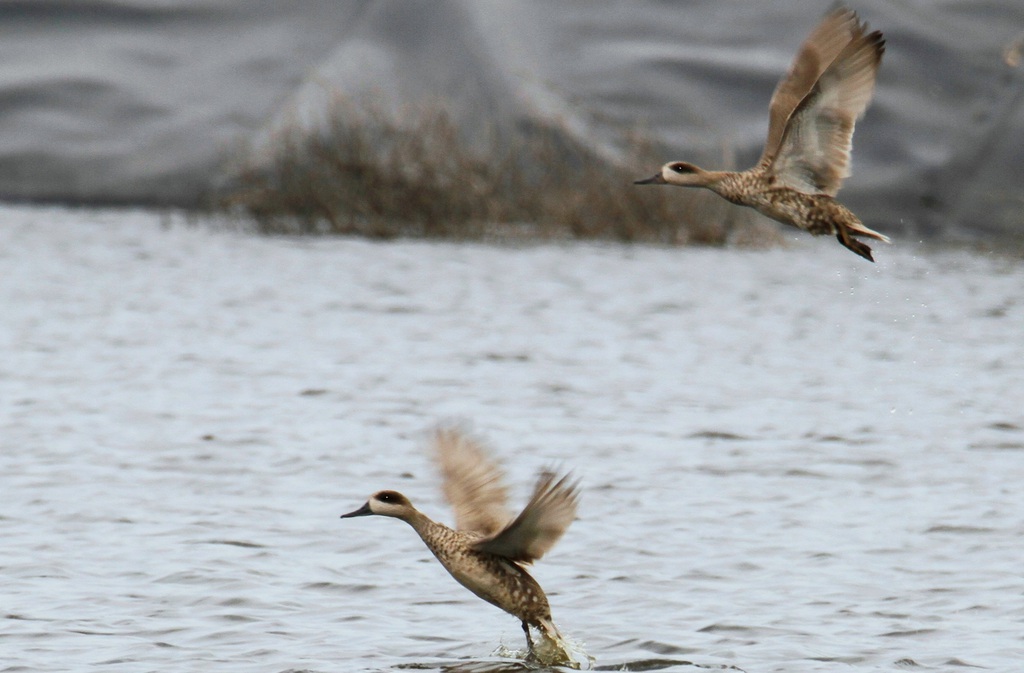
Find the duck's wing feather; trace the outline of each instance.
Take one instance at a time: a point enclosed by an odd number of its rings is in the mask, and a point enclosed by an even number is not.
[[[885,44],[881,32],[876,31],[852,40],[822,74],[791,115],[784,132],[777,154],[768,166],[768,171],[782,184],[802,192],[835,195],[849,172],[850,151],[855,123],[870,103]]]
[[[866,26],[860,23],[855,12],[843,7],[837,7],[827,14],[805,40],[798,51],[787,74],[781,79],[771,99],[769,115],[769,126],[767,140],[759,163],[768,163],[774,158],[778,150],[790,117],[814,86],[822,74],[851,41],[863,35]]]
[[[444,497],[454,510],[456,529],[474,532],[484,536],[493,536],[504,528],[512,518],[507,508],[507,490],[503,483],[503,472],[489,456],[481,443],[456,428],[441,428],[436,431],[434,438],[434,455],[442,475]]]
[[[578,483],[571,481],[571,475],[567,474],[556,480],[554,472],[544,471],[539,477],[532,496],[518,517],[493,537],[478,542],[474,545],[476,549],[523,563],[529,563],[542,557],[560,538],[575,518],[578,502]]]

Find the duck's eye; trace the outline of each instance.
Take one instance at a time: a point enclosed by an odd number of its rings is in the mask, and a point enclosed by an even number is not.
[[[378,496],[378,499],[386,503],[392,503],[397,502],[397,498],[394,493],[386,492],[388,493],[383,493]]]
[[[687,173],[692,172],[690,167],[685,164],[675,164],[671,166],[672,170],[678,173]]]

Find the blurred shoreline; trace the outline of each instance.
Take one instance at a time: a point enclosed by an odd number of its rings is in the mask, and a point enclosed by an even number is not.
[[[759,154],[771,92],[805,34],[827,7],[813,0],[783,0],[758,13],[742,2],[632,3],[628,8],[573,0],[553,6],[532,0],[513,5],[462,0],[368,0],[342,3],[314,0],[296,8],[264,0],[238,5],[194,1],[177,7],[137,0],[124,3],[13,3],[0,6],[0,22],[10,32],[0,44],[0,200],[44,203],[202,207],[230,178],[230,166],[260,154],[288,127],[320,128],[333,95],[377,104],[396,112],[442,99],[461,133],[478,137],[496,130],[511,137],[539,128],[559,128],[569,142],[591,147],[598,156],[622,158],[620,137],[641,130],[658,144],[663,160],[727,155],[741,168]],[[1024,137],[1024,69],[1011,67],[1024,16],[1021,3],[977,4],[969,0],[918,7],[869,0],[849,4],[887,37],[887,48],[874,101],[856,130],[852,174],[840,196],[860,217],[882,231],[917,239],[1019,239],[1024,228],[1024,146],[1006,139]]]

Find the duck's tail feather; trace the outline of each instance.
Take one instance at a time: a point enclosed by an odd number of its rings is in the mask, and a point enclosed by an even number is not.
[[[562,637],[554,623],[550,618],[542,618],[538,620],[536,624],[541,633],[551,639],[556,641],[560,641]]]
[[[850,229],[850,233],[856,236],[860,236],[867,237],[887,243],[891,243],[890,239],[886,236],[867,227],[857,220],[846,225]]]

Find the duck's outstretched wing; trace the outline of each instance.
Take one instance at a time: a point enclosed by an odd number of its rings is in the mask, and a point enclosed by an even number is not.
[[[767,140],[759,163],[770,163],[778,152],[787,124],[792,114],[812,89],[822,74],[850,42],[863,35],[866,26],[860,23],[855,12],[843,7],[836,7],[824,17],[802,44],[788,72],[780,81],[771,99]]]
[[[560,538],[575,518],[578,502],[578,483],[571,481],[571,475],[567,474],[556,481],[556,474],[546,471],[541,473],[531,498],[517,518],[493,537],[478,542],[474,545],[476,549],[523,563],[529,563],[542,557]]]
[[[509,523],[511,516],[507,508],[507,492],[503,482],[503,472],[490,458],[482,445],[477,441],[456,428],[439,428],[434,435],[434,454],[442,475],[444,497],[454,510],[455,527],[460,530],[470,531],[489,537],[498,533]]]
[[[768,169],[782,184],[802,192],[835,195],[849,172],[849,160],[855,123],[870,103],[885,43],[880,31],[856,37],[840,52],[793,112],[786,126],[777,154]]]

